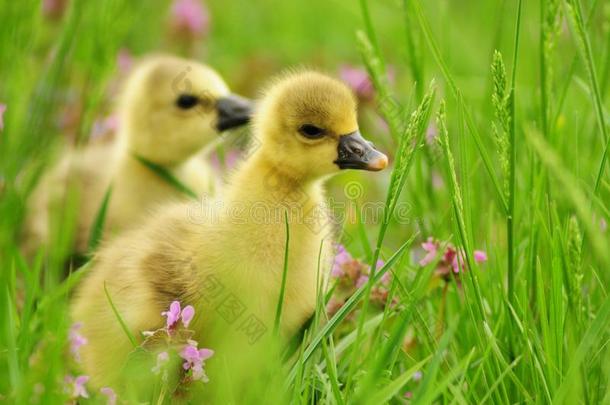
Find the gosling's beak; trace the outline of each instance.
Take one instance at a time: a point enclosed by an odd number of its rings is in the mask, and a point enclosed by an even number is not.
[[[227,96],[219,98],[216,103],[216,108],[218,115],[218,119],[216,125],[216,129],[220,132],[243,125],[249,122],[252,115],[253,108],[252,101],[237,95],[231,94]]]
[[[334,163],[338,165],[340,169],[356,169],[372,171],[379,171],[384,169],[388,164],[388,159],[386,155],[375,149],[374,145],[370,142],[363,138],[359,131],[340,136],[338,148],[338,158]]]

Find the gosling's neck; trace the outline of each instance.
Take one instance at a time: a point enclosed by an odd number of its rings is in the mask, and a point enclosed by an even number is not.
[[[267,156],[268,151],[258,150],[244,163],[235,177],[227,193],[227,199],[233,202],[242,203],[261,203],[284,206],[289,205],[303,206],[322,203],[324,199],[323,188],[323,179],[310,177],[292,167],[288,167],[277,164]]]

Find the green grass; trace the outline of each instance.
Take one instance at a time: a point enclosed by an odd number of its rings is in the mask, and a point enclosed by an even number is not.
[[[610,73],[610,19],[606,0],[476,1],[452,2],[447,0],[258,2],[210,1],[211,33],[191,47],[168,33],[168,0],[84,2],[75,0],[59,22],[43,18],[38,0],[5,1],[0,8],[0,103],[8,104],[0,142],[0,403],[66,403],[63,377],[79,373],[67,350],[70,294],[88,269],[84,267],[63,280],[65,256],[73,237],[74,203],[53,212],[54,242],[32,259],[19,254],[19,236],[29,195],[63,140],[84,145],[95,120],[113,109],[109,89],[116,75],[116,53],[123,47],[138,55],[160,50],[196,57],[218,68],[235,91],[253,97],[273,74],[296,64],[314,67],[336,74],[342,64],[361,65],[371,76],[377,98],[360,106],[362,132],[390,155],[391,170],[376,174],[347,172],[328,181],[329,196],[359,211],[346,217],[342,241],[353,256],[374,268],[369,281],[356,290],[333,316],[326,315],[327,295],[320,291],[316,312],[296,352],[285,362],[271,360],[252,372],[251,384],[232,393],[247,403],[266,397],[270,402],[294,403],[367,404],[390,403],[446,404],[497,403],[610,404],[610,300],[610,233],[600,222],[610,222],[610,177],[608,170],[607,85]],[[458,278],[437,276],[440,259],[421,267],[422,243],[429,235],[463,250],[467,269]],[[58,123],[66,107],[72,103],[83,109],[70,138]],[[387,299],[397,304],[378,307],[373,295],[386,272],[392,275]],[[91,239],[92,249],[100,240],[107,202],[102,201]],[[170,403],[166,383],[151,390],[149,403]],[[383,209],[374,221],[359,210],[373,200]],[[343,187],[353,180],[362,185],[360,196],[348,196]],[[488,262],[476,264],[474,249],[486,250]],[[86,403],[104,403],[104,397],[92,391]],[[283,291],[279,291],[277,318],[281,321]],[[426,141],[428,129],[437,133],[435,141]],[[194,391],[196,397],[215,382]],[[376,269],[379,257],[386,263]]]

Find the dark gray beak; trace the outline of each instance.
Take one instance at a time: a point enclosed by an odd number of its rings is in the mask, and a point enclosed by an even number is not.
[[[250,121],[253,110],[253,105],[252,101],[237,95],[231,94],[227,96],[219,98],[216,103],[216,108],[218,115],[218,119],[216,125],[216,129],[220,132],[246,124]]]
[[[334,163],[338,165],[340,169],[355,169],[373,171],[379,171],[384,169],[388,164],[388,160],[387,156],[376,149],[372,143],[363,138],[359,131],[340,136],[338,148],[338,158]]]

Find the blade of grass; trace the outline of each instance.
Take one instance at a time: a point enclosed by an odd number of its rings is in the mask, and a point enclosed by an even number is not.
[[[104,292],[113,312],[119,323],[124,332],[130,341],[133,347],[136,348],[138,347],[138,343],[121,316],[114,304],[108,291],[107,286],[105,281],[104,284]]]
[[[105,193],[100,207],[95,218],[91,232],[88,245],[90,254],[95,251],[99,244],[102,238],[103,231],[105,224],[108,207],[110,200],[112,192],[112,186],[110,186]]]
[[[288,214],[286,210],[284,213],[285,221],[286,237],[284,257],[282,277],[281,286],[277,305],[275,318],[274,325],[274,335],[277,336],[279,332],[279,328],[280,324],[283,305],[286,284],[288,265],[289,246],[290,236],[289,226],[288,219]]]
[[[134,155],[134,158],[144,165],[163,180],[180,192],[194,199],[197,199],[197,194],[185,185],[180,182],[168,169],[162,166],[148,160],[138,155]]]
[[[577,349],[571,358],[570,366],[553,398],[553,404],[561,404],[565,403],[565,399],[569,391],[573,386],[578,374],[580,370],[580,366],[585,357],[593,345],[602,335],[608,331],[608,325],[610,321],[610,296],[607,296],[601,306],[596,317],[586,332]]]

